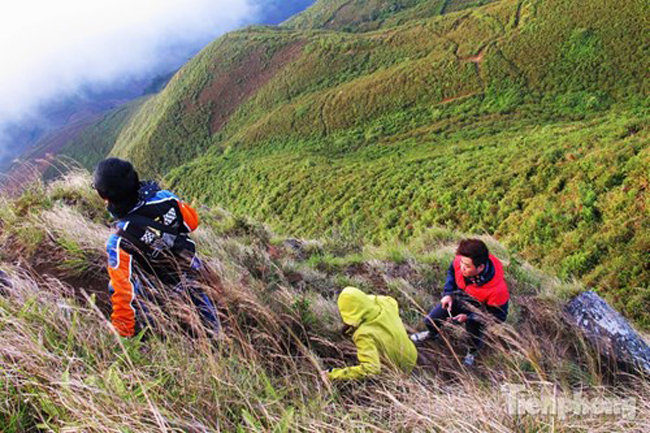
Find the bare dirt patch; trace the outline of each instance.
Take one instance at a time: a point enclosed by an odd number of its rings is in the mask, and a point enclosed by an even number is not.
[[[481,48],[483,49],[479,50],[478,54],[474,56],[470,56],[463,59],[462,60],[466,62],[476,63],[479,64],[483,61],[485,52],[485,49]]]
[[[296,41],[279,49],[267,60],[264,47],[258,47],[251,51],[246,60],[241,62],[233,69],[218,75],[210,84],[205,87],[199,96],[198,101],[199,105],[211,105],[212,112],[210,129],[212,134],[219,131],[238,107],[272,79],[276,73],[300,55],[305,44],[305,41]]]

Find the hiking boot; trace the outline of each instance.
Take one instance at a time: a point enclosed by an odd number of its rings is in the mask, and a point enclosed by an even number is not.
[[[463,361],[463,364],[467,367],[472,367],[475,365],[476,355],[475,353],[469,352],[465,357]]]
[[[418,344],[430,339],[430,332],[428,331],[421,331],[423,332],[418,332],[410,335],[410,339],[415,343]]]

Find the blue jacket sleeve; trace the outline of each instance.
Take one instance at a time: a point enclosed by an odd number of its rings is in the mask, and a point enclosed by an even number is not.
[[[455,278],[455,273],[453,264],[453,260],[448,269],[445,284],[443,288],[443,297],[449,295],[453,295],[459,290]]]

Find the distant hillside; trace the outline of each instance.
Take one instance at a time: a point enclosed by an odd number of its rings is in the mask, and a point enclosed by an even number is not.
[[[165,177],[187,194],[262,219],[277,229],[306,236],[337,232],[374,242],[411,238],[431,224],[494,234],[525,257],[569,279],[575,277],[602,290],[626,314],[649,326],[645,305],[650,301],[650,271],[646,265],[650,248],[647,190],[649,181],[648,118],[648,31],[643,21],[646,11],[642,1],[500,0],[481,6],[465,1],[322,1],[278,27],[254,27],[228,34],[214,42],[180,70],[162,92],[144,103],[120,132],[111,154],[132,159],[144,174]]]
[[[0,124],[1,132],[0,148],[5,150],[0,156],[0,171],[10,171],[13,159],[24,161],[32,161],[46,154],[56,154],[86,127],[98,122],[111,111],[145,95],[158,92],[169,80],[173,73],[130,80],[111,86],[102,86],[96,89],[87,86],[73,94],[51,101],[46,102],[37,110],[23,120],[11,125]]]
[[[117,138],[126,124],[148,98],[144,97],[121,106],[104,115],[101,119],[81,131],[77,136],[72,139],[67,141],[65,146],[60,150],[59,155],[66,156],[77,160],[84,167],[91,170],[111,151]]]
[[[80,165],[90,170],[110,152],[113,147],[118,136],[126,123],[147,98],[142,98],[122,105],[105,113],[83,116],[78,120],[47,134],[38,140],[29,151],[23,154],[20,159],[13,162],[1,176],[0,189],[8,191],[18,191],[35,178],[39,176],[49,180],[58,177],[72,166]]]
[[[286,21],[283,25],[292,28],[305,30],[310,29],[324,29],[357,32],[373,30],[383,27],[399,24],[414,18],[421,19],[483,5],[497,0],[371,0],[367,1],[353,0],[320,0],[306,11],[297,15]]]
[[[416,106],[426,106],[476,95],[494,112],[511,113],[521,105],[548,106],[550,118],[560,120],[573,114],[605,109],[617,101],[642,100],[648,85],[643,79],[647,64],[647,48],[643,44],[641,2],[628,1],[624,8],[604,1],[588,3],[556,0],[518,2],[513,0],[504,0],[487,6],[423,20],[412,20],[400,26],[377,32],[350,34],[335,32],[306,32],[277,28],[253,28],[233,33],[219,39],[184,67],[161,94],[147,103],[120,137],[114,153],[146,160],[149,171],[166,170],[190,159],[216,143],[219,149],[237,142],[249,144],[277,138],[326,136],[361,125],[366,125],[382,116]]]

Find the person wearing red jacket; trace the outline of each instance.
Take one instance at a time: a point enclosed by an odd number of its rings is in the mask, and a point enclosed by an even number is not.
[[[108,211],[116,218],[115,231],[109,238],[106,245],[108,259],[109,289],[112,307],[111,322],[118,333],[124,337],[132,337],[146,326],[154,326],[145,301],[160,303],[169,299],[186,300],[195,306],[205,328],[212,337],[220,331],[220,323],[214,303],[197,284],[202,263],[195,254],[195,245],[189,235],[199,226],[199,219],[195,210],[169,191],[163,190],[154,182],[140,182],[138,174],[130,162],[114,158],[109,158],[99,163],[93,175],[93,187],[106,202]]]
[[[452,320],[465,325],[471,336],[471,346],[463,363],[468,366],[473,365],[479,350],[483,344],[482,334],[485,323],[485,316],[478,311],[485,311],[499,322],[504,322],[507,316],[510,296],[504,277],[503,267],[499,259],[489,253],[488,249],[484,242],[478,239],[464,239],[458,246],[455,257],[447,271],[447,276],[440,303],[429,312],[424,321],[428,330],[410,335],[415,344],[438,336],[440,325],[446,320]]]

